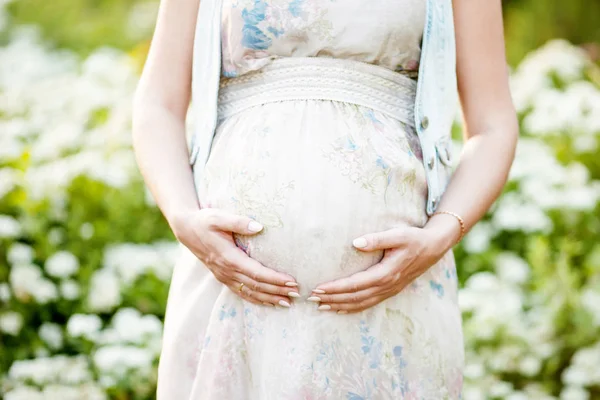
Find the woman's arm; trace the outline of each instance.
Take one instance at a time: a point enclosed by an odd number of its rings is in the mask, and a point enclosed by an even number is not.
[[[499,195],[506,182],[513,159],[518,135],[518,124],[509,89],[507,64],[506,65],[500,0],[454,0],[454,13],[456,34],[458,86],[462,110],[465,142],[459,164],[437,209],[451,211],[463,217],[467,230],[475,224],[486,212]],[[425,228],[439,231],[444,249],[452,247],[460,234],[460,226],[454,216],[441,214],[430,219]]]
[[[199,0],[161,0],[156,28],[146,63],[134,97],[133,142],[137,162],[146,183],[177,238],[183,244],[208,268],[218,280],[244,299],[257,304],[279,305],[289,307],[290,297],[298,297],[295,279],[288,275],[266,267],[249,257],[235,245],[232,232],[251,236],[261,230],[262,226],[248,217],[231,214],[219,209],[200,209],[193,181],[185,135],[185,120],[190,98],[193,44]]]
[[[178,234],[179,220],[188,213],[199,209],[190,166],[185,134],[185,118],[190,99],[193,40],[199,4],[199,0],[163,0],[160,4],[156,28],[149,52],[134,98],[133,131],[133,144],[138,165],[146,183],[165,217],[176,235]]]
[[[459,164],[437,209],[453,212],[462,217],[467,230],[481,218],[499,195],[505,183],[513,160],[518,134],[518,123],[510,95],[504,45],[501,0],[453,0],[454,8],[457,54],[457,71],[458,85],[465,126],[465,144]],[[372,306],[398,293],[433,265],[455,244],[461,233],[460,224],[456,217],[446,214],[438,214],[429,219],[424,228],[406,227],[366,235],[354,240],[354,246],[363,251],[385,250],[382,261],[368,269],[346,278],[318,285],[314,293],[320,299],[321,309],[343,312],[356,312]]]

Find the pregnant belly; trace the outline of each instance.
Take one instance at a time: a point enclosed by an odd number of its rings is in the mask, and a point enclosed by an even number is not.
[[[346,103],[327,101],[290,101],[259,106],[235,115],[220,123],[198,191],[202,207],[216,207],[253,218],[266,226],[262,232],[254,236],[235,235],[238,246],[265,266],[292,274],[306,290],[319,283],[349,275],[377,263],[382,257],[382,251],[364,253],[352,248],[352,239],[364,234],[381,231],[403,225],[423,225],[426,219],[425,210],[426,185],[421,161],[415,156],[414,133],[401,122],[366,108]]]

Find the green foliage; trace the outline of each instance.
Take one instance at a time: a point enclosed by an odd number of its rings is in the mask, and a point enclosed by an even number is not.
[[[56,0],[49,1],[40,0],[19,0],[8,3],[8,10],[14,16],[13,24],[34,24],[42,30],[44,36],[59,47],[66,47],[86,56],[98,47],[108,46],[128,51],[132,49],[141,41],[149,39],[154,21],[154,15],[151,11],[157,7],[158,3],[152,0]],[[142,15],[143,20],[139,26],[135,16],[139,13],[144,13],[149,15]],[[145,3],[149,3],[148,7],[135,7]]]
[[[509,61],[512,65],[516,65],[528,52],[542,45],[549,40],[555,38],[564,38],[575,44],[600,43],[600,2],[585,0],[512,0],[505,5],[505,24],[507,47],[507,53]]]

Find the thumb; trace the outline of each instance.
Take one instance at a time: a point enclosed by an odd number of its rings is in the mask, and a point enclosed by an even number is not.
[[[263,230],[263,225],[249,217],[223,212],[221,212],[212,216],[211,225],[215,228],[224,231],[246,235],[253,235]]]
[[[382,250],[399,247],[406,243],[408,235],[407,234],[407,230],[403,228],[395,228],[381,232],[364,235],[353,240],[353,246],[362,251],[367,251]]]

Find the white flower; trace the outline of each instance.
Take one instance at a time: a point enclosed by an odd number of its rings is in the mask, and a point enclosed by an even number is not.
[[[590,383],[590,376],[587,370],[583,368],[578,367],[572,365],[565,369],[562,374],[562,382],[568,385],[579,386],[584,386]]]
[[[74,274],[79,268],[79,262],[77,258],[71,253],[67,251],[59,251],[50,256],[46,261],[44,266],[47,273],[52,276],[60,278],[65,278],[70,276]]]
[[[520,200],[510,193],[506,193],[498,202],[492,220],[496,228],[500,230],[513,231],[519,230],[527,233],[531,233],[539,231],[547,233],[551,232],[553,228],[553,224],[551,220],[541,208],[533,204],[527,203]]]
[[[88,298],[88,305],[92,311],[101,312],[110,311],[120,304],[121,300],[120,286],[120,282],[115,273],[105,268],[103,268],[95,272],[92,276],[90,283]]]
[[[58,298],[58,292],[56,286],[50,281],[42,276],[40,268],[33,264],[15,265],[11,270],[9,278],[15,297],[20,300],[26,302],[33,298],[37,302],[41,304],[45,304]]]
[[[29,246],[18,242],[14,242],[10,247],[7,254],[7,258],[10,264],[27,264],[32,262],[34,257],[34,252],[33,248]]]
[[[19,172],[15,169],[4,167],[0,169],[0,199],[17,187],[20,180]]]
[[[93,341],[102,327],[102,321],[99,316],[92,314],[87,315],[83,314],[73,314],[68,320],[66,329],[69,335],[74,338],[83,337]]]
[[[521,360],[519,366],[519,370],[523,375],[528,376],[534,376],[540,372],[542,364],[538,358],[531,356],[527,356]]]
[[[86,240],[91,238],[94,234],[94,228],[92,224],[88,222],[81,224],[80,230],[79,232],[81,237]]]
[[[502,252],[496,258],[496,270],[499,277],[509,283],[522,284],[528,279],[530,271],[529,265],[522,259],[515,254],[510,252]]]
[[[55,350],[62,348],[63,344],[63,334],[60,325],[53,323],[45,322],[40,326],[39,333],[40,338],[52,349]]]
[[[45,399],[43,395],[36,389],[31,387],[25,386],[19,386],[15,388],[8,391],[5,395],[4,399],[7,400],[48,400],[50,399]]]
[[[513,386],[511,383],[502,381],[498,381],[493,384],[492,385],[489,390],[488,394],[492,397],[496,397],[505,398],[510,394],[513,392]]]
[[[18,335],[22,328],[23,324],[23,317],[19,312],[8,311],[0,315],[0,331],[1,331],[14,336]]]
[[[67,300],[74,300],[78,298],[80,294],[80,289],[79,285],[76,281],[72,280],[66,280],[61,282],[60,287],[61,296]]]
[[[591,397],[588,391],[580,387],[576,386],[567,386],[561,391],[560,396],[560,400],[587,400]]]
[[[488,250],[492,238],[494,234],[493,228],[489,222],[483,221],[475,225],[465,237],[462,243],[465,250],[470,253],[480,254]]]
[[[473,400],[486,400],[487,398],[485,393],[483,389],[476,387],[471,386],[467,386],[464,390],[464,399]]]
[[[64,236],[64,232],[62,228],[52,228],[48,233],[48,240],[51,245],[57,246],[62,243]],[[63,219],[65,218],[60,216],[61,212],[60,211],[60,203],[63,203],[63,199],[58,198],[54,198],[53,205],[54,205],[53,209],[57,214],[58,219]]]
[[[0,215],[0,238],[15,238],[19,236],[21,232],[21,227],[18,221],[12,217],[5,215]]]
[[[94,363],[101,373],[115,376],[119,376],[126,373],[131,369],[136,370],[144,374],[150,372],[155,355],[146,349],[140,348],[133,346],[114,345],[112,346],[105,346],[98,349],[93,356]]]
[[[489,272],[481,272],[471,276],[468,280],[466,286],[471,289],[481,292],[485,292],[495,290],[499,287],[500,283],[495,275]]]
[[[508,400],[530,400],[529,395],[528,397],[525,393],[519,392],[515,392],[511,394],[510,394],[503,399]]]
[[[10,286],[6,283],[0,283],[0,302],[4,302],[5,303],[9,301],[11,297]]]
[[[71,357],[62,355],[51,357],[44,357],[28,360],[19,360],[14,362],[11,366],[8,373],[8,378],[15,381],[31,381],[38,385],[46,385],[52,383],[76,384],[91,381],[91,375],[88,362],[84,356],[75,356]]]
[[[469,379],[474,380],[475,380],[479,379],[483,377],[485,373],[485,369],[482,363],[476,362],[474,363],[469,363],[465,365],[464,372],[464,376]]]
[[[598,148],[598,139],[593,136],[588,136],[578,135],[573,140],[573,147],[576,152],[581,153],[594,153]]]
[[[151,314],[142,316],[138,310],[131,308],[122,308],[114,316],[112,322],[113,327],[121,339],[124,341],[136,344],[141,344],[146,338],[160,336],[162,332],[162,324],[156,316]]]
[[[587,288],[583,290],[580,298],[583,306],[587,310],[592,314],[593,319],[595,326],[600,326],[600,291],[595,290],[591,288]]]
[[[69,386],[57,384],[54,384],[44,387],[43,394],[44,399],[53,400],[53,399],[68,400],[103,400],[107,399],[107,396],[98,385],[88,383],[80,386]]]
[[[161,279],[166,280],[171,276],[173,266],[180,250],[177,243],[171,242],[158,242],[151,245],[127,244],[122,244],[110,247],[106,251],[104,257],[104,266],[108,269],[117,272],[126,285],[130,285],[141,275],[147,272],[152,272]]]

